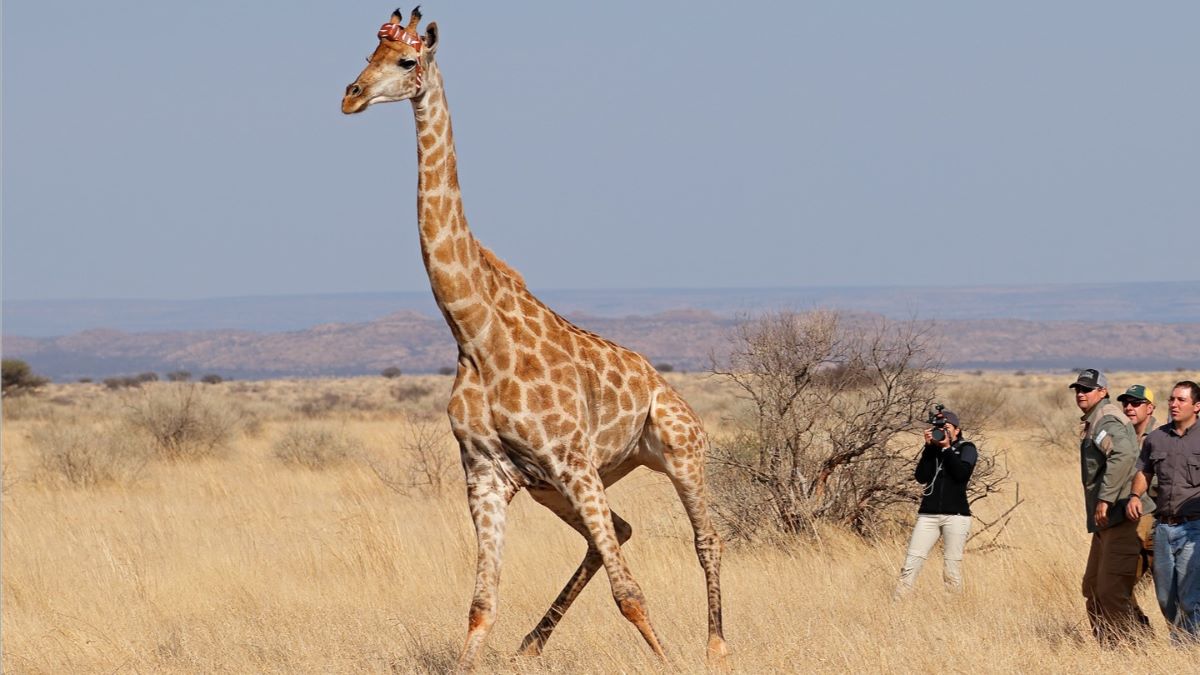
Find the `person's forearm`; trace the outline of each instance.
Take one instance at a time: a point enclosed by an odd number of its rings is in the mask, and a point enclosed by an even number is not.
[[[1137,471],[1134,476],[1131,488],[1132,496],[1141,498],[1140,497],[1148,490],[1149,482],[1145,474],[1141,471]]]

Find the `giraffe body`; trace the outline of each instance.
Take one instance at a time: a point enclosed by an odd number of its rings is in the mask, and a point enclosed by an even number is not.
[[[423,38],[415,32],[420,15],[416,10],[406,27],[398,11],[379,31],[380,42],[366,68],[348,88],[342,106],[346,114],[360,112],[373,103],[411,99],[417,128],[418,179],[418,221],[422,254],[436,300],[459,346],[457,373],[447,412],[458,443],[478,542],[476,583],[468,618],[468,636],[458,663],[464,669],[472,667],[495,619],[507,505],[522,488],[584,536],[589,545],[583,561],[537,626],[523,640],[520,652],[537,655],[576,596],[602,566],[606,571],[617,607],[661,658],[664,649],[650,622],[646,602],[619,549],[632,535],[632,527],[610,510],[604,489],[641,465],[669,476],[692,522],[697,553],[705,573],[708,595],[709,659],[721,660],[727,652],[722,634],[719,577],[720,544],[708,512],[703,468],[708,441],[698,416],[642,356],[574,325],[548,308],[529,292],[521,276],[474,240],[463,213],[450,119],[440,73],[433,56],[437,46],[436,24],[430,24]]]

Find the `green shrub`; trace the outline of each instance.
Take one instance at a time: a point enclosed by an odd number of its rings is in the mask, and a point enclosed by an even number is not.
[[[3,395],[17,395],[31,392],[43,386],[49,382],[47,378],[36,375],[28,363],[20,359],[5,358],[0,361],[0,387]]]

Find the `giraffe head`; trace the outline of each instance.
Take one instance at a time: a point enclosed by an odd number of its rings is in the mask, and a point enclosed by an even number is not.
[[[436,23],[428,24],[424,37],[416,32],[421,16],[418,6],[412,13],[408,23],[404,24],[401,10],[397,9],[378,32],[379,44],[368,60],[368,64],[353,83],[347,86],[342,102],[342,111],[346,114],[359,113],[372,104],[411,99],[424,91],[424,74],[431,63],[436,50],[438,36]]]

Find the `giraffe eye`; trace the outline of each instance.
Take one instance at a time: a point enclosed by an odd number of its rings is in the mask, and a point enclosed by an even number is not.
[[[398,66],[405,70],[411,70],[417,65],[417,61],[409,59],[402,59],[398,61]]]

